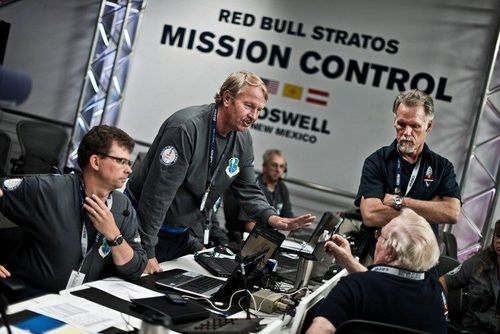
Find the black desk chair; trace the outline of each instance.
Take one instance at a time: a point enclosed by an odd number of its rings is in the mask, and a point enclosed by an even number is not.
[[[16,129],[21,150],[21,156],[17,159],[10,159],[13,164],[11,174],[42,174],[59,173],[59,160],[66,146],[68,139],[68,134],[62,127],[54,125],[27,120],[21,120],[17,125]]]
[[[11,140],[10,136],[6,133],[2,131],[0,131],[0,177],[3,177],[7,175],[6,170],[6,166],[8,157],[10,150],[11,144]]]
[[[457,242],[455,236],[450,232],[443,232],[442,235],[442,240],[444,248],[443,250],[443,254],[452,258],[457,259]]]
[[[441,276],[447,273],[460,265],[460,262],[456,259],[449,256],[444,255],[440,255],[439,261],[437,265],[438,276]]]
[[[353,319],[345,322],[340,325],[337,329],[336,333],[339,334],[407,334],[422,334],[428,332],[425,332],[409,328],[390,324],[372,321],[364,320]]]

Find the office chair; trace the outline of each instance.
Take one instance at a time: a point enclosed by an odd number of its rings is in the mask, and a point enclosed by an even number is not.
[[[10,150],[11,144],[11,140],[10,136],[6,133],[0,130],[0,177],[3,177],[7,175],[6,170],[6,166],[8,157]]]
[[[425,332],[409,328],[390,324],[372,321],[364,320],[353,319],[345,322],[340,325],[337,329],[336,333],[339,334],[404,334],[406,333],[411,334],[422,334],[428,332]]]
[[[449,256],[444,255],[440,255],[439,261],[437,265],[438,276],[441,276],[447,273],[455,268],[461,264],[457,260]]]
[[[23,120],[18,122],[16,130],[21,150],[21,156],[17,159],[11,159],[12,165],[11,174],[36,174],[59,173],[58,163],[60,157],[68,141],[68,134],[62,127],[54,125],[28,120]]]
[[[443,254],[452,258],[457,259],[457,242],[455,236],[450,232],[446,232],[446,231],[442,233],[442,240],[444,248],[443,250]]]

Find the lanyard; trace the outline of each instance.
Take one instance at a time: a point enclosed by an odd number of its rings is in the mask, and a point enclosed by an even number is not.
[[[425,277],[425,273],[421,272],[414,272],[401,269],[392,267],[384,266],[378,266],[371,268],[370,271],[387,273],[392,275],[413,280],[423,280]]]
[[[206,201],[211,190],[211,188],[218,172],[222,164],[220,163],[223,161],[223,157],[226,151],[228,145],[225,146],[223,151],[219,160],[215,165],[215,169],[211,175],[210,173],[215,163],[217,146],[216,142],[217,130],[217,119],[218,109],[216,104],[212,115],[210,123],[209,134],[209,148],[208,146],[209,154],[209,158],[207,178],[208,182],[207,187],[202,199],[200,206],[200,211],[205,211]],[[230,136],[233,134],[231,132]]]
[[[406,197],[414,184],[415,181],[419,170],[422,154],[418,159],[416,165],[415,165],[411,174],[409,182],[404,196]],[[396,186],[394,191],[396,195],[401,195],[401,159],[398,155],[398,157],[396,165]]]

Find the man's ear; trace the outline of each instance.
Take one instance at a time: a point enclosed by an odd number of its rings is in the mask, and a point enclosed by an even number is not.
[[[433,125],[433,121],[431,119],[427,124],[426,133],[427,131],[427,133],[431,131]]]
[[[387,263],[391,263],[392,261],[396,260],[397,256],[396,257],[396,252],[393,247],[388,247],[388,249],[385,255]]]
[[[224,106],[229,106],[229,105],[231,101],[231,97],[228,91],[227,90],[223,92],[223,94],[222,98]]]
[[[98,156],[95,154],[93,154],[89,159],[89,164],[92,169],[97,170],[99,169],[100,160]]]

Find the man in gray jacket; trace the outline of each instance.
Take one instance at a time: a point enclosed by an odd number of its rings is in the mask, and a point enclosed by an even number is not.
[[[140,277],[146,265],[146,254],[141,247],[136,213],[127,197],[115,190],[122,187],[131,172],[130,163],[130,154],[134,146],[134,141],[122,130],[104,125],[93,128],[85,135],[78,149],[78,161],[83,173],[79,174],[29,176],[24,178],[5,179],[0,181],[0,212],[22,228],[23,232],[22,244],[14,252],[11,263],[7,264],[4,268],[0,266],[0,279],[10,276],[21,278],[29,285],[22,295],[13,295],[11,300],[22,299],[46,292],[54,292],[90,281],[114,275],[127,279],[136,279]]]
[[[203,248],[203,244],[207,244],[211,226],[212,206],[226,189],[230,187],[243,208],[252,217],[258,217],[272,228],[284,230],[293,230],[310,224],[316,218],[308,214],[294,218],[283,218],[270,206],[262,192],[255,183],[253,147],[249,128],[257,119],[259,113],[264,107],[268,97],[265,85],[257,75],[249,72],[242,71],[233,73],[226,79],[216,96],[214,104],[190,107],[176,112],[164,122],[138,171],[133,174],[127,186],[127,192],[136,206],[140,221],[142,244],[149,258],[146,273],[162,271],[157,262],[172,259]]]

